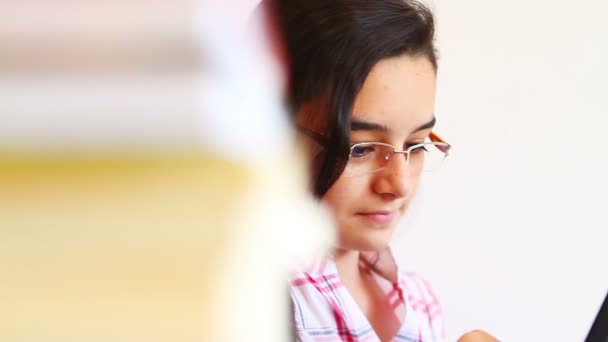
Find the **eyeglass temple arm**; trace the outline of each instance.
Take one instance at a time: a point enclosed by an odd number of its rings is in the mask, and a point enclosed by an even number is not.
[[[451,145],[444,140],[435,133],[433,132],[432,131],[429,135],[429,139],[434,142],[438,142],[447,144],[449,146],[437,146],[438,149],[445,153],[447,153],[451,147]]]

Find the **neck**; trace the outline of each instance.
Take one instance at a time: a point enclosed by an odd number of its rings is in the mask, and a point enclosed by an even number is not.
[[[351,284],[355,281],[359,280],[361,276],[359,265],[359,251],[353,250],[347,250],[336,248],[334,252],[334,261],[339,275],[342,282],[346,284]]]

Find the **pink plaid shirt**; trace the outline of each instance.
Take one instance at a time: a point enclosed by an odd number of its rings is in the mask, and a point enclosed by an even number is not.
[[[295,319],[294,326],[297,340],[302,342],[317,341],[321,342],[342,341],[355,342],[364,341],[371,342],[380,341],[365,315],[340,281],[335,264],[330,256],[311,266],[308,270],[294,274],[290,283],[290,293],[293,305]],[[400,329],[391,341],[446,341],[441,308],[428,282],[416,273],[400,273],[389,248],[387,251],[361,254],[360,267],[372,272],[373,276],[386,294],[386,299],[394,309],[395,316],[386,319],[399,319]]]

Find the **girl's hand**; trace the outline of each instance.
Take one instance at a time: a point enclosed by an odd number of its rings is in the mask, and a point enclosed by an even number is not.
[[[475,330],[470,332],[463,335],[457,342],[500,342],[500,341],[491,335],[484,331],[480,330]]]

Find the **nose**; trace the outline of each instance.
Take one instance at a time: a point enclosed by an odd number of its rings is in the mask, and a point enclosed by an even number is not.
[[[384,196],[389,196],[392,198],[401,198],[409,196],[414,189],[416,182],[416,178],[412,171],[404,154],[400,153],[393,153],[390,157],[387,163],[383,169],[376,172],[373,182],[373,190],[377,193]]]

